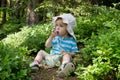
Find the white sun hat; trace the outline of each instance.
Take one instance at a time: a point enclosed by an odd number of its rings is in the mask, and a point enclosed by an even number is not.
[[[67,30],[70,35],[76,40],[76,38],[73,30],[76,26],[76,19],[75,18],[72,14],[68,13],[70,14],[65,14],[58,16],[53,17],[53,21],[52,21],[55,27],[55,22],[58,18],[62,18],[64,24],[65,22],[67,25]]]

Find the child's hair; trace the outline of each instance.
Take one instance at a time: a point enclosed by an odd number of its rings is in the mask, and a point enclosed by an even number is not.
[[[62,18],[57,18],[57,20],[55,21],[55,25],[56,27],[56,22],[59,23],[60,25],[65,24],[67,27],[67,24],[63,22]]]

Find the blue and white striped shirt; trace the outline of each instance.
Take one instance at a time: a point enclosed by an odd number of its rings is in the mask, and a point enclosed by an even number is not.
[[[72,37],[63,38],[60,36],[55,36],[57,37],[53,38],[52,43],[52,48],[50,53],[53,54],[61,54],[62,49],[63,50],[67,52],[78,52],[78,49],[77,44],[74,38]]]

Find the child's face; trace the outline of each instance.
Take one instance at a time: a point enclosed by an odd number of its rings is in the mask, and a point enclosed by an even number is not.
[[[68,36],[67,28],[67,24],[63,23],[62,19],[57,19],[55,23],[55,31],[57,34],[58,35],[64,37]]]

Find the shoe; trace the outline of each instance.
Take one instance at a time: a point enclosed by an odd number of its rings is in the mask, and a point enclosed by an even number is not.
[[[66,63],[61,71],[58,72],[58,77],[62,78],[66,76],[70,75],[70,73],[74,72],[75,68],[75,65],[71,62],[67,63]]]
[[[34,71],[38,71],[39,70],[39,66],[38,62],[34,61],[31,63],[29,64],[31,65],[29,65],[33,72]]]

